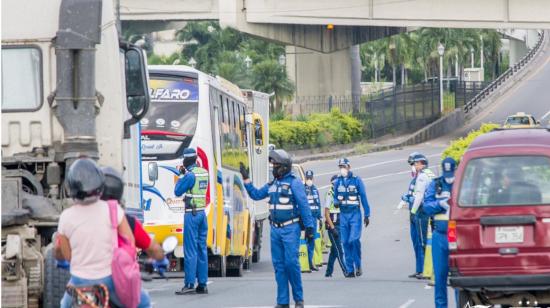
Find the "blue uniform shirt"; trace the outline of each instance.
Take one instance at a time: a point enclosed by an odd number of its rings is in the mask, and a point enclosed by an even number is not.
[[[447,210],[441,206],[439,201],[450,198],[450,193],[452,189],[452,184],[448,184],[443,177],[438,177],[430,183],[426,191],[424,199],[423,211],[430,216],[432,216],[443,213],[446,213]],[[440,185],[441,192],[438,195],[438,185]]]
[[[341,174],[333,183],[334,194],[333,196],[335,204],[342,204],[341,200],[338,200],[339,196],[345,199],[349,197],[350,193],[349,188],[354,186],[357,190],[357,194],[359,195],[360,204],[363,208],[365,217],[370,217],[370,209],[367,198],[364,184],[362,180],[351,172],[349,172],[348,176],[344,178]],[[339,191],[337,187],[342,186],[347,190],[345,191]]]
[[[306,192],[306,196],[308,199],[308,204],[309,204],[313,217],[319,219],[321,218],[321,204],[319,192],[316,186],[312,185],[311,187],[305,186]],[[310,207],[315,207],[317,208],[313,209]]]
[[[276,179],[258,189],[251,183],[245,184],[245,187],[250,197],[254,200],[261,200],[270,197],[270,202],[275,202],[279,197],[278,189],[281,185],[288,184],[292,193],[291,202],[293,205],[293,210],[290,219],[300,217],[305,227],[314,227],[314,222],[305,192],[305,188],[303,183],[295,177],[293,173],[289,172],[280,179]],[[270,205],[270,212],[273,220],[278,213],[276,207],[272,210]],[[282,221],[275,221],[281,224]]]
[[[193,164],[186,168],[188,170],[187,171],[183,177],[180,176],[180,177],[176,184],[174,191],[175,196],[179,197],[190,190],[195,184],[195,174],[189,170],[192,170],[196,165],[197,164]]]

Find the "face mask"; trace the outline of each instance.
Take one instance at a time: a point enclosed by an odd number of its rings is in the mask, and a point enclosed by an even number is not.
[[[414,165],[412,167],[411,165],[411,170],[413,178],[416,174],[417,172],[417,171]]]
[[[341,168],[340,170],[340,174],[344,177],[346,177],[347,176],[349,172],[347,168]]]
[[[274,178],[279,179],[283,177],[289,170],[283,166],[279,165],[275,166],[273,166],[273,170],[272,173],[274,177]]]
[[[307,179],[309,180],[306,180],[306,185],[308,186],[312,186],[313,185],[313,181],[311,179]]]
[[[185,159],[184,157],[183,164],[186,169],[187,168],[192,165],[196,163],[196,157],[186,157]]]
[[[455,178],[453,177],[449,178],[445,178],[445,182],[448,184],[453,184]]]

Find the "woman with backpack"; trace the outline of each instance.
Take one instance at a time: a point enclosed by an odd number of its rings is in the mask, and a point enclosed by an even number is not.
[[[103,285],[107,288],[110,301],[115,305],[123,307],[151,307],[150,299],[147,293],[143,290],[139,293],[141,285],[138,266],[137,273],[137,283],[135,278],[135,256],[132,256],[132,248],[135,254],[135,240],[123,210],[118,203],[108,204],[100,198],[103,191],[105,178],[102,172],[93,160],[86,158],[82,158],[75,161],[70,167],[66,177],[70,195],[74,202],[72,206],[64,210],[59,218],[58,234],[55,240],[55,253],[57,259],[70,261],[71,278],[68,284],[68,289],[74,290],[79,287],[89,287],[97,285]],[[66,291],[61,303],[62,308],[71,307],[73,303],[73,297]],[[130,277],[121,272],[123,269],[134,276]],[[115,291],[115,280],[118,284]],[[120,293],[121,286],[125,289]]]

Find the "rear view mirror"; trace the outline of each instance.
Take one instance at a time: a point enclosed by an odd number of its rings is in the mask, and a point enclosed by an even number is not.
[[[150,162],[148,165],[148,176],[150,181],[155,182],[158,178],[158,166],[156,162]]]
[[[148,86],[147,69],[146,59],[141,48],[130,45],[128,46],[123,46],[125,58],[126,93],[127,109],[132,117],[124,123],[124,138],[130,138],[129,127],[130,126],[139,122],[145,115],[149,107],[150,99]]]

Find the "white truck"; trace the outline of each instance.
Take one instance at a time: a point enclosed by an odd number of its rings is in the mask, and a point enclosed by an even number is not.
[[[126,182],[125,195],[127,207],[139,210],[141,201],[139,143],[139,129],[136,125],[146,112],[149,105],[146,60],[140,48],[119,41],[114,0],[3,0],[2,5],[2,236],[2,307],[58,307],[69,275],[68,271],[57,268],[52,253],[51,237],[56,230],[59,213],[72,202],[67,196],[64,181],[65,172],[75,159],[85,156],[98,160],[99,164],[114,167],[123,173]]]

